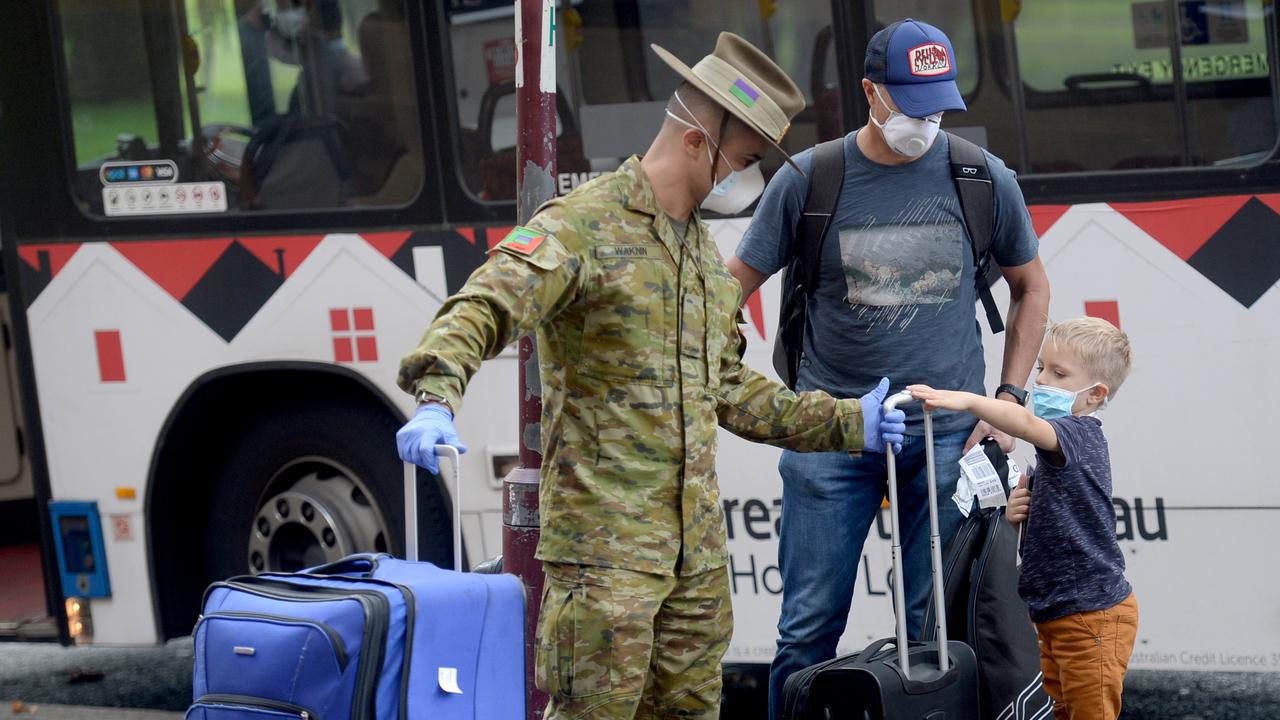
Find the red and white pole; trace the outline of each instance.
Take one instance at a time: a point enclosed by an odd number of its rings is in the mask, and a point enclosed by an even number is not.
[[[541,204],[556,195],[556,0],[515,0],[516,85],[517,115],[517,222],[525,224]],[[542,565],[534,556],[539,536],[539,512],[538,495],[540,468],[542,463],[540,425],[542,408],[540,378],[534,337],[530,334],[519,339],[519,451],[520,467],[504,479],[503,569],[522,578],[529,602],[526,617],[526,682],[529,720],[541,719],[548,698],[534,687],[535,640],[543,582]]]

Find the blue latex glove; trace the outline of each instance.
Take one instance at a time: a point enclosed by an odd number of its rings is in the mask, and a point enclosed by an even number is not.
[[[434,474],[439,474],[439,465],[434,446],[442,444],[454,446],[460,454],[467,452],[467,448],[461,443],[452,422],[453,416],[449,409],[439,404],[427,404],[419,408],[414,417],[397,432],[396,438],[399,454],[402,460],[422,467]]]
[[[905,412],[898,408],[886,414],[883,409],[883,403],[888,394],[890,382],[887,377],[882,379],[875,389],[860,399],[862,409],[864,428],[864,451],[883,453],[887,445],[892,445],[895,454],[900,453],[905,431]]]

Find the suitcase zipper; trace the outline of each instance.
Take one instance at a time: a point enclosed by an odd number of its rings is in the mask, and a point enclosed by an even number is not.
[[[411,587],[385,580],[368,577],[360,577],[358,581],[393,587],[400,591],[406,600],[406,613],[405,646],[404,658],[402,664],[402,673],[399,717],[403,720],[408,720],[408,696],[416,611],[416,596]],[[301,573],[297,576],[327,580],[332,580],[339,576],[326,576]],[[373,556],[375,570],[377,558],[385,557],[395,559],[390,554],[380,553]]]
[[[800,720],[797,710],[807,704],[812,684],[811,680],[822,671],[844,659],[843,657],[837,657],[793,673],[784,684],[784,704],[783,717],[792,720]],[[787,698],[786,686],[792,685],[793,681],[796,692]]]
[[[302,625],[316,628],[327,635],[335,651],[340,670],[345,671],[348,659],[344,641],[332,627],[324,623],[303,618],[296,618],[262,613],[233,611],[218,611],[206,616],[202,616],[197,624],[197,631],[200,624],[211,618],[234,618],[256,620],[262,620],[281,624]]]
[[[219,584],[236,590],[274,599],[320,602],[325,601],[353,599],[360,603],[369,621],[364,634],[360,662],[356,677],[355,697],[353,701],[353,717],[358,719],[373,718],[374,690],[376,676],[382,665],[390,613],[389,602],[377,591],[344,590],[326,587],[288,584],[287,581],[255,577],[242,577]]]
[[[274,700],[248,696],[229,694],[209,694],[196,699],[196,704],[209,704],[232,705],[270,710],[297,715],[302,720],[319,720],[318,716],[301,706],[295,704]]]

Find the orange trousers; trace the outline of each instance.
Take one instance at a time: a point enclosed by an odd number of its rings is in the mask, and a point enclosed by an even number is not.
[[[1135,595],[1131,594],[1124,601],[1108,609],[1074,614],[1036,625],[1039,641],[1044,688],[1054,703],[1053,710],[1055,720],[1116,720],[1120,714],[1124,678],[1135,643],[1138,623],[1138,607]]]

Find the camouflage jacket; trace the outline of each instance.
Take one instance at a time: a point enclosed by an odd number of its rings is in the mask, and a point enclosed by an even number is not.
[[[445,399],[456,411],[467,383],[483,359],[492,357],[521,335],[536,330],[543,395],[540,560],[611,567],[664,575],[692,575],[727,563],[725,530],[715,471],[717,424],[746,439],[802,451],[861,450],[863,431],[859,400],[836,400],[822,392],[796,394],[742,364],[745,338],[738,328],[741,287],[727,269],[705,225],[694,218],[683,241],[659,207],[638,158],[632,157],[613,173],[606,174],[543,206],[526,228],[517,228],[439,311],[419,347],[403,359],[397,383],[409,393],[427,392]]]

